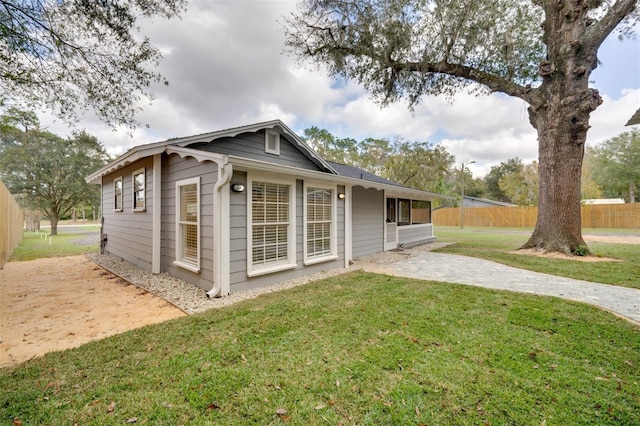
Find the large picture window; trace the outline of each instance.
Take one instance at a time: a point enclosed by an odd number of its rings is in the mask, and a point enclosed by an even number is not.
[[[199,178],[195,178],[176,182],[176,257],[175,264],[184,268],[197,272],[200,270],[200,200]]]
[[[293,209],[293,184],[259,181],[250,181],[250,227],[248,271],[250,275],[264,273],[273,272],[295,266],[295,262],[293,250],[294,242],[292,231],[295,223]]]
[[[145,174],[145,168],[134,171],[132,175],[133,189],[133,211],[145,211],[145,187],[146,183]]]
[[[114,179],[113,189],[114,193],[114,211],[123,211],[123,183],[122,176],[121,176]]]
[[[334,199],[335,189],[317,187],[313,186],[305,186],[305,263],[327,260],[335,256],[335,204]]]

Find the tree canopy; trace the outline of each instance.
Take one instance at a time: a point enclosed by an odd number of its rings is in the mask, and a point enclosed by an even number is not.
[[[519,173],[523,166],[522,161],[519,157],[515,157],[502,162],[496,166],[492,166],[489,173],[485,176],[486,192],[487,197],[493,200],[505,202],[512,202],[510,198],[505,191],[500,185],[501,180],[506,176],[510,174]]]
[[[594,180],[600,185],[606,197],[620,197],[631,203],[635,202],[640,191],[640,130],[635,130],[624,132],[597,145],[592,152],[592,160],[594,164]]]
[[[73,208],[82,205],[99,206],[99,187],[85,182],[85,177],[106,163],[109,159],[101,143],[93,136],[83,131],[75,133],[73,137],[65,139],[47,131],[36,128],[22,130],[11,126],[5,125],[0,133],[0,179],[4,182],[11,193],[17,196],[22,206],[28,209],[41,211],[51,222],[51,233],[55,236],[59,219],[69,214]]]
[[[393,140],[369,138],[360,141],[350,138],[338,138],[326,130],[315,127],[304,130],[304,138],[316,151],[323,158],[330,161],[357,167],[407,187],[434,192],[449,193],[448,177],[451,173],[455,158],[441,146],[435,146],[427,142],[414,142],[398,137]]]
[[[535,206],[538,202],[538,184],[539,178],[537,161],[527,164],[521,164],[517,171],[505,174],[498,183],[500,188],[512,203],[523,206]]]
[[[499,92],[519,98],[528,103],[529,121],[538,132],[540,189],[537,225],[530,239],[523,247],[570,253],[585,244],[581,234],[580,211],[580,174],[590,114],[603,102],[597,90],[589,86],[589,76],[598,64],[597,52],[603,41],[615,30],[623,37],[631,34],[638,19],[637,0],[393,0],[300,0],[298,11],[285,19],[287,51],[302,61],[325,67],[330,75],[351,79],[363,85],[382,105],[405,98],[412,107],[426,95],[444,95],[450,97],[462,89],[484,93]]]
[[[137,22],[140,17],[158,17],[171,18],[178,16],[185,8],[186,0],[126,0],[122,1],[38,0],[0,0],[0,100],[6,104],[25,104],[29,107],[47,107],[69,122],[76,119],[80,110],[92,109],[103,120],[113,126],[119,125],[136,126],[137,100],[151,97],[150,84],[164,80],[161,75],[151,70],[161,59],[160,51],[145,37],[140,36]]]

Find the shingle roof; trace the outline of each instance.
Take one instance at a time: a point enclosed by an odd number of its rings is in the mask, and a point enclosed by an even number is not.
[[[392,185],[401,187],[403,186],[378,176],[357,167],[328,161],[326,162],[341,176],[364,180],[377,183]]]
[[[640,124],[640,107],[633,115],[626,124],[625,126]]]

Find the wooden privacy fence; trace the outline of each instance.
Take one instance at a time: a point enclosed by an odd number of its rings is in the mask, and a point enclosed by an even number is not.
[[[19,243],[23,237],[24,214],[16,201],[2,182],[0,182],[0,268],[3,267],[10,256],[13,250]]]
[[[490,227],[535,227],[537,218],[537,207],[465,207],[464,212],[464,226]],[[581,222],[583,228],[640,228],[640,202],[631,204],[581,205]],[[460,226],[460,208],[445,208],[433,211],[433,225],[448,226]]]

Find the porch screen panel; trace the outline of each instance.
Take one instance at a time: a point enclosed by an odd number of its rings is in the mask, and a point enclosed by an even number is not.
[[[402,226],[403,225],[411,225],[411,220],[410,216],[411,214],[411,200],[404,199],[400,199],[398,202],[398,225]]]
[[[332,249],[331,239],[332,231],[332,205],[333,199],[331,190],[318,188],[308,187],[307,191],[307,255],[309,258],[331,255]]]
[[[431,203],[428,201],[424,201],[412,200],[411,211],[411,224],[426,224],[431,223]]]
[[[253,182],[252,187],[252,262],[254,266],[284,263],[288,261],[288,238],[290,222],[289,213],[289,185],[260,182]]]

